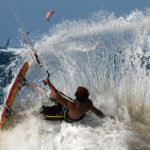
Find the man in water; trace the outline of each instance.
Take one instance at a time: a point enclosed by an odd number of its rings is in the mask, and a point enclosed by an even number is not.
[[[89,98],[89,94],[88,90],[84,87],[78,87],[76,92],[75,93],[76,98],[74,102],[72,102],[60,95],[58,91],[55,88],[48,78],[44,80],[45,84],[47,84],[49,87],[51,91],[51,93],[54,99],[59,103],[58,107],[61,108],[60,104],[65,108],[67,108],[68,109],[67,114],[65,120],[68,122],[73,122],[81,120],[85,115],[85,113],[89,110],[91,111],[100,118],[104,118],[105,116],[102,112],[95,107],[92,102]]]
[[[91,111],[100,118],[104,118],[105,116],[103,112],[99,110],[94,106],[92,102],[89,98],[89,94],[88,90],[84,87],[78,87],[76,92],[75,93],[76,98],[74,102],[71,101],[66,98],[60,94],[53,85],[48,78],[44,80],[44,83],[49,86],[50,90],[51,90],[52,98],[49,98],[53,100],[54,100],[56,104],[52,106],[42,106],[40,113],[44,116],[46,120],[65,120],[65,121],[70,123],[82,120],[84,117],[87,111]],[[47,90],[36,85],[26,82],[26,79],[23,79],[25,85],[35,89],[42,93],[46,94],[47,92]]]

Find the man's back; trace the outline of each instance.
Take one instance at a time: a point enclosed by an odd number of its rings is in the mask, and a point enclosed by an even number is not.
[[[74,119],[78,119],[84,115],[93,105],[91,101],[89,100],[85,101],[87,102],[80,103],[79,101],[75,101],[75,103],[71,103],[73,104],[69,106],[69,113],[68,113],[71,118]]]

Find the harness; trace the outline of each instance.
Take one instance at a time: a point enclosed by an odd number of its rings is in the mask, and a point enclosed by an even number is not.
[[[69,111],[69,109],[67,108],[63,108],[61,113],[59,114],[61,115],[55,116],[51,116],[47,117],[45,116],[48,120],[52,120],[52,118],[55,118],[53,120],[60,120],[61,123],[63,120],[67,122],[67,123],[71,123],[79,121],[83,119],[85,115],[86,114],[82,115],[79,119],[74,119],[70,118],[68,113]],[[55,105],[58,105],[58,103],[52,96],[51,94],[49,97],[49,98],[51,101],[55,103]]]

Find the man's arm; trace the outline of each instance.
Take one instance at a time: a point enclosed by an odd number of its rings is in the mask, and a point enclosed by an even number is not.
[[[49,79],[45,79],[44,81],[49,87],[51,91],[51,93],[54,99],[56,99],[59,103],[63,105],[64,107],[69,108],[73,106],[73,103],[66,99],[61,96],[52,84]]]
[[[102,112],[92,105],[90,109],[92,112],[100,118],[104,118],[106,116],[102,113],[104,112]]]

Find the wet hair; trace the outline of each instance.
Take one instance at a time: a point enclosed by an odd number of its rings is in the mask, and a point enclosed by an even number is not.
[[[88,100],[89,95],[89,91],[84,87],[79,86],[77,89],[77,91],[75,93],[76,99],[80,102],[84,102]]]

